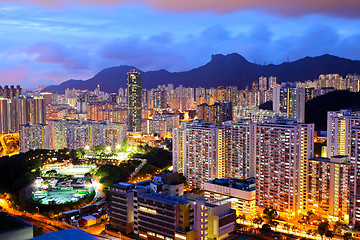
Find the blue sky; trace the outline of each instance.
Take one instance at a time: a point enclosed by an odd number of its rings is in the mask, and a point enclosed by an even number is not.
[[[264,0],[240,1],[231,0],[217,1],[213,0],[183,1],[177,2],[158,0],[144,0],[128,1],[114,0],[62,1],[61,5],[54,0],[14,1],[0,1],[0,84],[20,84],[25,88],[33,88],[39,85],[57,84],[68,79],[87,79],[104,68],[125,64],[137,67],[144,71],[163,69],[171,71],[180,71],[189,70],[207,63],[213,54],[226,54],[237,52],[252,62],[263,64],[273,63],[277,64],[288,60],[292,61],[307,56],[315,56],[327,53],[356,60],[360,59],[360,1],[351,0],[337,1],[333,0],[305,1]]]

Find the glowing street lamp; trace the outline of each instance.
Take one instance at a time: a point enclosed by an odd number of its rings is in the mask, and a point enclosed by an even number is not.
[[[106,149],[107,152],[110,152],[111,151],[111,147],[109,145]]]
[[[88,146],[89,145],[85,146],[85,150],[87,151],[91,148]]]

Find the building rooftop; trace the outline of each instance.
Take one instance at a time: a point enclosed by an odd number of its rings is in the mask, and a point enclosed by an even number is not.
[[[2,233],[17,230],[23,228],[31,227],[32,226],[23,221],[17,218],[11,216],[5,213],[0,213],[0,233]]]
[[[51,232],[32,239],[39,240],[71,240],[75,239],[88,240],[96,240],[101,239],[91,234],[76,228],[72,229],[64,230],[61,231],[53,232]]]
[[[148,192],[150,193],[145,193],[141,195],[141,197],[150,198],[151,198],[168,202],[173,203],[177,203],[184,204],[186,203],[188,199],[183,196],[177,196],[161,193],[163,194],[161,194],[154,192]]]
[[[317,157],[315,157],[309,160],[315,161],[324,162],[340,164],[344,164],[349,165],[350,163],[348,156],[340,155],[336,155],[338,156],[333,156],[329,158]]]
[[[227,178],[216,179],[206,182],[209,183],[237,189],[247,191],[254,191],[255,189],[255,178],[241,179],[226,177]]]

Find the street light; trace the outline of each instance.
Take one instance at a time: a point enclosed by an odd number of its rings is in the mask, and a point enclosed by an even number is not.
[[[36,207],[37,211],[38,209],[38,215],[39,213],[39,207]]]

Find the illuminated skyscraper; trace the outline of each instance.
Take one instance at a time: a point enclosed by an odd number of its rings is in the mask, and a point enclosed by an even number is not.
[[[338,155],[350,155],[350,139],[351,129],[353,125],[360,125],[360,112],[353,112],[349,110],[342,110],[337,112],[335,111],[328,112],[327,121],[327,157],[331,158],[330,157]]]
[[[313,157],[314,141],[314,124],[300,124],[294,121],[278,118],[265,123],[257,123],[254,136],[256,137],[255,151],[256,157],[256,202],[257,206],[265,208],[271,208],[284,213],[293,216],[306,212],[307,200],[307,178],[306,174],[308,166],[308,159]]]
[[[281,86],[278,85],[273,88],[273,111],[278,112],[286,113],[288,118],[297,118],[301,122],[305,121],[305,88],[297,88],[295,84],[291,83],[282,83]]]
[[[347,221],[349,209],[349,183],[350,163],[347,156],[335,156],[330,158],[319,158],[309,159],[308,170],[306,174],[308,179],[308,210],[321,217],[340,218],[338,219]]]
[[[55,120],[53,121],[49,121],[48,126],[49,124],[49,139],[50,149],[52,150],[56,150],[63,149],[67,147],[66,141],[67,141],[66,125],[66,121],[64,120]]]
[[[259,78],[259,91],[266,91],[267,89],[267,78],[262,76],[260,77]]]
[[[175,172],[183,173],[186,178],[188,183],[191,188],[202,188],[204,183],[205,182],[212,179],[224,177],[225,171],[223,150],[224,151],[223,127],[215,125],[215,122],[207,122],[196,120],[195,121],[183,123],[181,129],[173,129],[173,164]]]
[[[360,169],[360,126],[352,126],[350,138],[351,139],[350,146],[350,162],[351,166],[350,171],[350,197],[349,218],[349,223],[352,225],[360,225],[360,173],[359,175]]]
[[[20,152],[26,152],[32,149],[34,150],[39,149],[49,149],[49,126],[45,124],[35,124],[27,123],[29,124],[24,124],[20,125],[19,130],[19,138]]]
[[[269,79],[268,88],[270,89],[274,88],[276,84],[277,78],[273,76],[270,76]]]
[[[127,80],[128,102],[128,131],[135,132],[140,132],[141,130],[141,99],[142,101],[141,94],[141,73],[136,70],[137,69],[132,69],[131,71],[127,73]]]
[[[223,124],[224,130],[224,146],[225,172],[225,176],[230,177],[242,179],[246,179],[251,177],[255,177],[255,156],[254,151],[255,147],[254,128],[254,124],[247,120],[232,122],[227,122]]]

